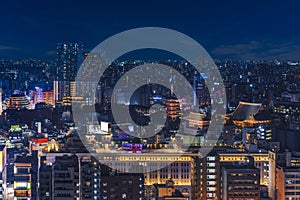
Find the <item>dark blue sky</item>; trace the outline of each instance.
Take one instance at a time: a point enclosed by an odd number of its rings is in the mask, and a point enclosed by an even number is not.
[[[65,0],[34,1],[30,0],[22,1],[12,0],[0,2],[0,59],[5,58],[34,58],[51,59],[55,58],[56,43],[63,41],[83,41],[88,48],[92,48],[108,37],[125,30],[138,27],[155,26],[174,29],[190,36],[195,39],[215,58],[252,59],[268,59],[272,58],[285,59],[300,59],[300,1],[243,0],[221,1],[212,0],[206,1],[199,0],[191,1],[176,1],[172,0],[148,1],[83,0],[79,1]]]

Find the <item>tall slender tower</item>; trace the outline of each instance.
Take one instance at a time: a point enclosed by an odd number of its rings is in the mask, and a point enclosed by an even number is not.
[[[196,94],[197,86],[197,76],[194,75],[193,80],[193,106],[196,106],[197,104],[197,92]]]
[[[0,114],[1,116],[3,111],[2,106],[2,86],[0,82]]]

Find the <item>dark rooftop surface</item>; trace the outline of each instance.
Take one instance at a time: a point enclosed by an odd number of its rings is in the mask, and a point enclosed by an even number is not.
[[[32,161],[32,157],[24,156],[17,156],[15,162],[16,163],[31,163]]]
[[[259,103],[254,103],[240,102],[238,106],[234,112],[233,111],[231,119],[234,120],[240,121],[249,120],[251,119],[251,116],[255,116],[258,113],[261,106],[261,104]]]

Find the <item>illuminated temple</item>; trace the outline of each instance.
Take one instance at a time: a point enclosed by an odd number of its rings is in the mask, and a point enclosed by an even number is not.
[[[270,117],[264,110],[261,103],[260,103],[259,103],[239,102],[239,104],[234,112],[229,114],[226,116],[226,120],[231,120],[236,126],[243,127],[252,127],[256,125],[263,124],[267,124],[271,123],[271,121]]]
[[[258,151],[258,149],[268,146],[267,142],[272,140],[273,136],[272,135],[272,130],[271,125],[272,123],[271,116],[262,106],[262,104],[258,103],[239,102],[239,104],[234,112],[226,115],[225,120],[225,124],[231,124],[235,126],[233,135],[231,136],[226,135],[227,139],[228,137],[235,138],[233,142],[240,142],[245,145],[247,151]]]

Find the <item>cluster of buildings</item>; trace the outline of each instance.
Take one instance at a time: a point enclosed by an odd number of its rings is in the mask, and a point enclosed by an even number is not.
[[[179,61],[164,61],[159,63],[171,66],[183,74],[193,87],[192,105],[183,97],[176,97],[172,89],[153,84],[144,85],[134,92],[131,98],[127,97],[131,91],[121,90],[114,94],[113,89],[118,79],[123,78],[130,84],[128,77],[121,77],[127,71],[143,63],[142,61],[112,63],[106,71],[96,87],[89,84],[75,82],[77,71],[89,54],[81,43],[68,43],[64,42],[57,45],[57,62],[27,61],[1,61],[0,65],[4,70],[0,75],[1,85],[0,92],[0,199],[108,199],[168,200],[251,199],[284,199],[295,200],[300,199],[300,106],[299,66],[288,63],[270,62],[256,62],[216,61],[224,81],[226,95],[221,92],[220,83],[214,83],[213,96],[209,96],[209,91],[205,84],[205,79],[210,78],[208,74],[197,74],[187,62]],[[224,126],[222,131],[214,138],[207,134],[212,115],[211,100],[226,107],[227,114],[218,116]],[[130,123],[116,124],[111,111],[112,104],[121,108],[129,105],[132,118],[140,126]],[[163,115],[161,122],[155,129],[159,132],[148,137],[136,137],[145,133],[143,127],[151,123],[151,115]],[[76,106],[82,114],[86,125],[80,126],[73,121],[73,108]],[[95,73],[83,65],[83,74],[90,75]],[[20,66],[37,73],[25,73]],[[156,104],[161,106],[156,110],[152,106]],[[90,123],[97,120],[97,125]]]

